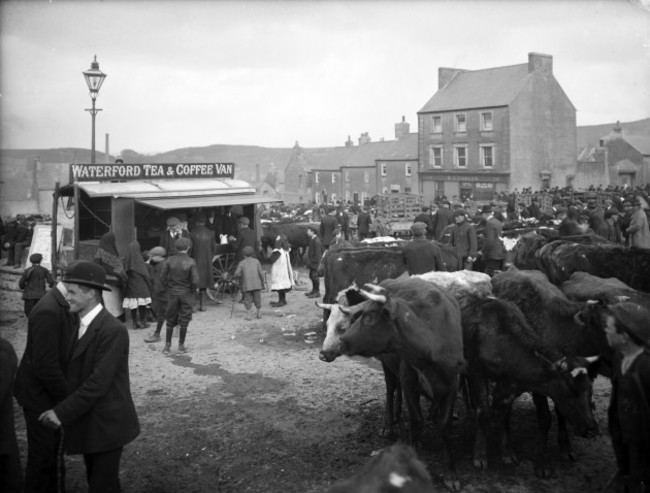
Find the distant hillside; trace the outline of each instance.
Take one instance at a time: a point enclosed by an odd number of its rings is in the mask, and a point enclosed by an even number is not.
[[[609,124],[605,124],[588,126],[577,126],[577,145],[579,149],[590,145],[597,146],[601,138],[607,136],[612,130],[616,124],[616,121]],[[648,136],[650,139],[650,118],[645,119],[632,122],[621,122],[620,124],[623,130],[623,136]]]

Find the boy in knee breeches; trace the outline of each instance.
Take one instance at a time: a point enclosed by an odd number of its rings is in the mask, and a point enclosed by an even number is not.
[[[167,289],[162,284],[161,277],[162,269],[166,261],[166,251],[164,247],[159,246],[152,248],[149,252],[149,270],[152,281],[152,310],[156,319],[156,327],[154,332],[145,338],[145,342],[157,342],[161,340],[160,334],[163,326],[166,320],[166,312],[168,304],[168,299],[169,295]]]
[[[198,287],[199,278],[196,263],[188,254],[191,243],[189,239],[181,236],[175,243],[178,253],[170,257],[164,264],[161,271],[161,282],[169,294],[166,315],[166,341],[163,353],[168,354],[171,349],[171,341],[174,327],[177,323],[180,327],[178,353],[186,353],[185,340],[189,323],[192,318],[192,310],[195,293]]]
[[[233,277],[240,279],[240,286],[243,294],[244,302],[247,312],[246,319],[250,321],[250,310],[255,303],[256,311],[256,317],[260,319],[261,297],[261,290],[264,286],[264,274],[260,263],[257,259],[253,257],[254,252],[252,247],[248,246],[243,249],[244,259],[240,261]]]

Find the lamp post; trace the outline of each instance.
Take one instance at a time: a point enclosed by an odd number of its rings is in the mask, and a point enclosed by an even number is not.
[[[92,125],[91,150],[91,163],[95,164],[95,116],[101,109],[95,109],[95,103],[99,90],[103,83],[103,82],[107,75],[99,70],[99,65],[95,55],[93,61],[89,70],[82,72],[84,76],[89,89],[93,108],[84,110],[89,111],[91,115]]]

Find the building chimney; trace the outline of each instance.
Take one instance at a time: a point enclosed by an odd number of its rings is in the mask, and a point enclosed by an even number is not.
[[[462,69],[449,68],[445,67],[439,67],[438,72],[438,89],[442,88],[450,82],[453,77],[459,73],[467,71]]]
[[[371,142],[371,137],[369,136],[369,132],[365,132],[361,134],[359,138],[359,146],[366,144]]]
[[[108,164],[109,164],[109,135],[107,132],[105,135],[105,163]]]
[[[532,52],[528,54],[528,73],[536,72],[549,75],[553,74],[552,59],[551,55],[542,54]]]
[[[352,136],[348,135],[348,138],[346,142],[345,143],[345,147],[353,147],[354,145],[353,140],[352,142],[351,137]]]
[[[410,125],[409,123],[405,121],[405,116],[402,116],[402,121],[395,124],[395,139],[399,139],[406,135],[410,132]]]

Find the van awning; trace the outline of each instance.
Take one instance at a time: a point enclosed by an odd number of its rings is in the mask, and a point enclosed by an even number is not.
[[[277,202],[281,202],[281,200],[275,199],[267,196],[251,195],[236,195],[232,196],[211,196],[189,197],[150,199],[134,199],[139,203],[152,207],[164,210],[188,208],[211,207],[223,206],[242,205]]]
[[[231,179],[164,179],[160,180],[125,181],[113,182],[79,182],[78,186],[82,189],[91,197],[105,197],[142,199],[147,198],[210,196],[241,194],[255,194],[255,188],[243,180]]]
[[[265,195],[257,195],[255,189],[246,180],[225,179],[154,180],[110,182],[81,182],[77,185],[91,197],[131,198],[142,204],[164,210],[182,208],[226,206],[278,202],[282,201]]]

